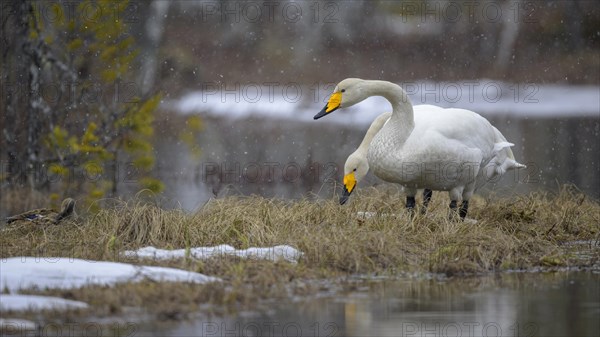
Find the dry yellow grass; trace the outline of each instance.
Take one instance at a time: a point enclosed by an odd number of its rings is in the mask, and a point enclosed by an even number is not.
[[[117,313],[125,306],[155,307],[163,318],[172,319],[198,309],[198,302],[247,307],[264,297],[285,297],[291,294],[309,294],[318,291],[319,286],[305,280],[332,279],[355,274],[400,275],[404,272],[430,272],[460,275],[536,267],[584,266],[598,263],[598,249],[592,249],[594,255],[588,260],[579,259],[564,243],[584,240],[590,245],[598,245],[600,229],[600,203],[587,198],[572,187],[565,187],[557,194],[534,193],[506,199],[475,198],[472,203],[470,216],[478,220],[476,224],[448,220],[447,198],[441,192],[435,195],[427,215],[418,215],[411,221],[404,209],[404,197],[394,189],[363,189],[345,206],[338,205],[337,200],[277,200],[258,197],[230,197],[211,201],[194,214],[176,209],[167,210],[141,200],[125,202],[117,201],[99,212],[73,219],[57,226],[4,228],[0,237],[0,257],[25,256],[58,256],[171,266],[222,277],[225,285],[202,286],[142,283],[138,285],[119,285],[113,288],[98,287],[51,292],[69,298],[87,301],[106,315]],[[220,245],[227,244],[240,249],[256,246],[291,245],[305,253],[303,259],[296,265],[283,262],[251,261],[223,257],[202,261],[187,259],[175,261],[155,261],[126,259],[118,254],[123,251],[148,246],[170,249]],[[376,212],[376,216],[369,218],[358,216],[361,211]]]

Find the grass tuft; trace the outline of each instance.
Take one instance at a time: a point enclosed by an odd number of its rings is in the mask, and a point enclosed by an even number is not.
[[[339,206],[336,200],[280,200],[257,197],[230,197],[212,200],[197,212],[189,213],[179,209],[164,209],[142,200],[118,201],[93,215],[83,215],[56,226],[44,227],[5,227],[0,236],[0,257],[25,256],[58,256],[170,266],[222,277],[224,284],[202,286],[144,283],[136,285],[119,285],[113,288],[91,287],[75,290],[50,292],[69,298],[86,301],[106,315],[121,313],[124,307],[133,306],[156,309],[156,314],[166,320],[179,319],[199,307],[199,303],[215,303],[237,308],[251,306],[260,298],[284,297],[318,291],[318,286],[311,286],[307,279],[333,279],[354,274],[398,275],[404,272],[429,272],[457,275],[539,267],[582,267],[598,265],[599,255],[597,247],[600,233],[600,204],[586,197],[577,190],[567,186],[558,193],[533,193],[507,199],[473,198],[469,216],[479,221],[475,224],[448,220],[448,198],[442,192],[435,195],[426,215],[417,214],[413,220],[405,213],[403,196],[388,189],[367,188],[357,192],[346,206]],[[297,265],[281,262],[255,261],[221,257],[200,261],[188,258],[177,261],[154,261],[127,259],[119,255],[121,251],[150,246],[169,249],[221,245],[227,244],[239,249],[261,246],[290,245],[304,252],[304,257]],[[585,259],[574,258],[571,242],[587,242],[592,247]],[[372,217],[360,216],[358,212],[376,212]]]

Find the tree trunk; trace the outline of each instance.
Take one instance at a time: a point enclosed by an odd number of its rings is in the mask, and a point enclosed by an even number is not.
[[[509,1],[503,4],[502,8],[503,16],[502,29],[500,33],[500,40],[498,45],[497,54],[495,65],[497,70],[500,72],[504,72],[510,64],[514,50],[514,45],[518,37],[520,25],[520,21],[524,19],[523,17],[515,14],[521,12],[521,0]]]
[[[25,121],[22,115],[26,113],[26,102],[29,95],[27,87],[22,84],[27,82],[26,77],[27,69],[26,55],[24,51],[28,40],[28,17],[32,6],[29,2],[10,2],[2,4],[2,42],[3,46],[2,57],[2,100],[4,101],[2,119],[2,138],[5,144],[2,148],[4,150],[0,158],[7,160],[7,181],[11,186],[25,182],[27,158],[18,154],[24,152],[19,148],[19,144],[23,144],[24,138]]]
[[[150,92],[155,83],[158,63],[158,57],[157,52],[162,39],[164,28],[164,22],[170,6],[172,2],[160,0],[155,0],[150,3],[148,10],[148,14],[144,22],[142,29],[145,34],[141,34],[141,53],[143,56],[141,59],[141,92],[143,98]]]

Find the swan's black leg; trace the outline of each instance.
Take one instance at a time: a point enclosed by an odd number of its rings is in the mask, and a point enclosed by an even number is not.
[[[461,219],[464,220],[466,216],[468,211],[469,201],[467,200],[463,200],[460,208],[459,213]]]
[[[449,217],[451,221],[452,220],[456,219],[457,211],[457,201],[455,200],[451,200],[449,207],[450,207],[450,213]]]
[[[427,209],[432,197],[432,190],[428,189],[425,189],[423,192],[423,208],[421,209],[421,213],[424,214],[426,213]]]
[[[410,216],[414,215],[414,210],[416,203],[415,197],[413,196],[407,196],[406,199],[406,207],[409,212]]]

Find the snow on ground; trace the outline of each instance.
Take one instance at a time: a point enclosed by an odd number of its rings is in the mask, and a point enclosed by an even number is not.
[[[75,309],[80,309],[88,307],[87,303],[65,299],[57,297],[13,294],[0,294],[0,311],[9,311],[39,310],[52,309],[58,310]]]
[[[293,247],[285,245],[281,245],[272,247],[256,248],[254,247],[243,250],[238,250],[231,246],[227,245],[221,245],[213,247],[198,247],[189,249],[189,256],[198,259],[204,259],[221,256],[233,256],[243,258],[265,259],[273,261],[284,260],[295,264],[301,257],[303,253]],[[125,251],[123,255],[129,257],[134,257],[149,258],[159,260],[180,259],[186,256],[186,249],[168,250],[160,249],[150,246],[133,251]]]
[[[485,116],[502,115],[526,118],[598,116],[600,109],[600,88],[596,86],[580,86],[528,84],[514,84],[488,80],[455,82],[416,82],[398,83],[405,89],[414,105],[430,104],[445,107],[454,107],[472,110]],[[287,119],[303,121],[312,121],[314,115],[322,109],[331,93],[333,86],[319,89],[303,87],[299,95],[290,93],[286,86],[260,86],[255,84],[241,85],[236,89],[217,90],[211,87],[209,91],[200,91],[192,92],[176,100],[164,103],[165,107],[174,109],[182,114],[200,113],[209,115],[234,119],[253,117]],[[375,117],[386,111],[391,111],[391,105],[382,97],[372,97],[346,110],[343,118],[326,117],[318,122],[363,126],[369,125]]]
[[[88,285],[112,285],[123,282],[138,282],[144,280],[171,282],[182,282],[203,283],[220,281],[220,279],[193,272],[172,268],[148,266],[139,266],[123,263],[86,260],[67,258],[43,257],[16,257],[0,260],[0,289],[8,289],[12,294],[21,289],[30,288],[44,289],[49,288],[57,288],[62,289],[77,288]]]
[[[0,318],[0,330],[8,336],[24,336],[23,332],[27,331],[34,332],[38,329],[38,325],[34,322],[28,320],[16,318]]]
[[[0,294],[0,311],[13,310],[17,311],[31,309],[37,310],[52,309],[62,310],[87,307],[86,303],[54,297],[15,294],[22,289],[64,289],[77,288],[89,285],[104,285],[108,286],[124,282],[138,282],[144,280],[150,280],[158,282],[180,282],[203,283],[220,281],[219,278],[207,276],[202,274],[179,269],[162,267],[133,265],[125,263],[85,260],[63,257],[15,257],[0,260],[0,289],[7,290],[12,294]],[[293,247],[285,245],[261,248],[251,248],[243,250],[238,250],[228,245],[221,245],[213,247],[197,247],[189,250],[189,256],[199,259],[222,256],[233,256],[243,258],[251,258],[275,261],[284,260],[295,264],[303,253]],[[160,260],[185,258],[186,254],[186,249],[172,250],[165,250],[152,247],[147,247],[134,251],[124,251],[123,256],[149,258]]]

